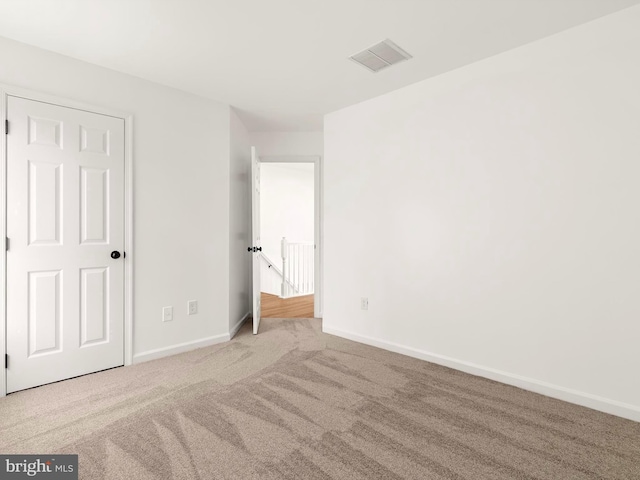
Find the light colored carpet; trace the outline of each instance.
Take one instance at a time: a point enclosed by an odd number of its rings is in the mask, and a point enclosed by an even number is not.
[[[640,479],[640,424],[410,358],[320,333],[320,320],[264,320],[258,337],[251,335],[248,323],[231,342],[135,366],[111,370],[10,395],[0,401],[0,453],[79,453],[81,479],[464,479]]]

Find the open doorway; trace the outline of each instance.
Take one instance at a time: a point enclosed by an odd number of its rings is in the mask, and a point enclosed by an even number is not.
[[[318,265],[319,254],[317,247],[319,240],[319,200],[318,189],[319,162],[317,157],[262,157],[260,173],[260,225],[262,252],[261,259],[261,318],[308,318],[321,316],[318,285],[320,276]]]

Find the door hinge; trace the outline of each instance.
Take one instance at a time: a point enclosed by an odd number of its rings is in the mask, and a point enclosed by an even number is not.
[[[10,241],[9,237],[6,237],[6,251],[9,251],[10,245]]]
[[[9,122],[7,118],[5,121],[5,134],[8,134],[9,130]]]
[[[8,369],[9,357],[9,355],[7,354],[5,354],[5,369]]]

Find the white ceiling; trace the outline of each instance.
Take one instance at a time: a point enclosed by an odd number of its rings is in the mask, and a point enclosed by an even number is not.
[[[527,43],[633,5],[640,4],[640,0],[0,0],[0,36],[6,37],[233,105],[237,108],[247,128],[252,131],[321,131],[324,114]],[[350,61],[346,57],[388,37],[412,55],[413,59],[375,74]]]

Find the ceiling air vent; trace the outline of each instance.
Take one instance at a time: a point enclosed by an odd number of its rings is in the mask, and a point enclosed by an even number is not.
[[[385,40],[349,57],[350,59],[375,73],[385,68],[413,57],[390,40]]]

